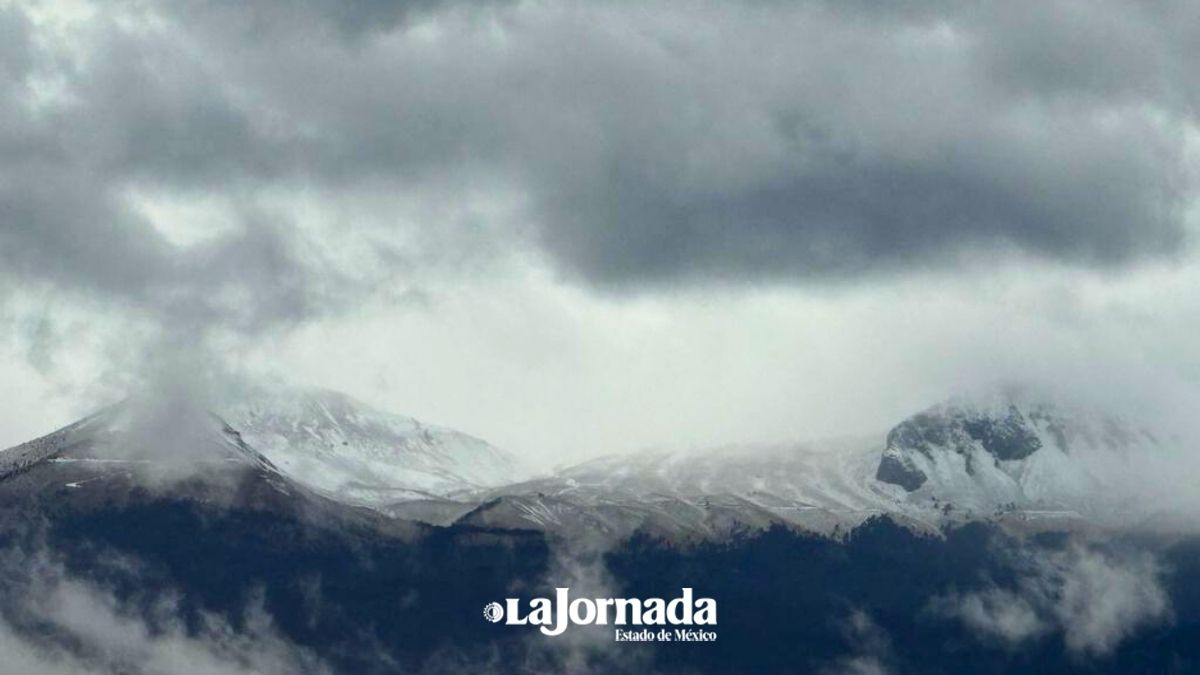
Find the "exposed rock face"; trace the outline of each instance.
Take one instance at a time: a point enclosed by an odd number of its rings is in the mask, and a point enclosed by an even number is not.
[[[897,452],[886,453],[881,461],[879,479],[900,485],[911,491],[924,482],[924,475],[903,457],[913,451],[933,459],[937,453],[948,449],[959,454],[965,454],[973,447],[980,447],[998,461],[1022,460],[1042,448],[1042,442],[1034,426],[1034,418],[1050,421],[1054,418],[1042,411],[1037,415],[1026,416],[1014,403],[1002,411],[973,408],[958,404],[950,404],[919,413],[902,422],[890,431],[886,440],[886,448]]]
[[[965,419],[961,425],[971,439],[980,443],[984,449],[999,460],[1016,460],[1025,458],[1037,451],[1043,445],[1037,434],[1031,427],[1030,421],[1025,418],[1015,405],[1009,407],[1008,413],[1002,420],[984,416]]]
[[[904,458],[890,454],[885,454],[881,459],[880,463],[875,475],[876,479],[883,482],[899,485],[909,492],[915,491],[926,482],[927,476]]]
[[[1023,394],[996,393],[977,399],[958,398],[922,411],[897,424],[886,436],[885,446],[874,473],[876,481],[903,488],[905,502],[950,504],[969,513],[990,514],[1014,508],[1087,513],[1105,502],[1118,502],[1115,491],[1119,476],[1144,459],[1158,455],[1163,447],[1155,434],[1110,414],[1078,408]]]

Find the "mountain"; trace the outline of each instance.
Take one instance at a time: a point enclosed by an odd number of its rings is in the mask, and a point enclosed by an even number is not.
[[[393,504],[384,509],[393,515],[439,524],[460,523],[491,527],[540,529],[580,539],[582,532],[603,541],[623,538],[639,532],[669,539],[722,539],[779,525],[805,532],[840,536],[873,516],[885,515],[917,532],[939,532],[948,526],[976,520],[996,520],[1021,530],[1127,526],[1151,517],[1165,523],[1162,513],[1172,509],[1165,492],[1160,502],[1144,488],[1167,471],[1160,470],[1178,444],[1169,434],[1105,412],[1016,389],[1004,389],[973,397],[957,397],[903,419],[884,434],[804,444],[729,447],[695,451],[645,451],[584,462],[536,479],[490,489],[454,501],[420,500]]]
[[[154,673],[364,673],[429,672],[449,642],[459,649],[505,649],[517,659],[520,633],[489,641],[477,608],[520,584],[541,578],[548,561],[541,534],[522,532],[493,533],[470,528],[440,529],[397,519],[337,499],[296,479],[255,448],[222,417],[185,399],[137,397],[102,410],[74,424],[0,453],[0,639],[8,659],[0,672],[149,674]]]
[[[58,489],[85,492],[93,480],[150,475],[168,475],[184,466],[231,472],[233,466],[252,467],[267,485],[426,524],[543,531],[582,541],[610,542],[641,533],[672,540],[721,539],[778,526],[838,537],[871,517],[885,514],[915,531],[938,532],[949,524],[982,519],[1005,521],[1023,528],[1129,525],[1170,507],[1148,498],[1135,476],[1171,451],[1171,435],[1111,415],[1010,389],[975,397],[957,397],[910,416],[883,434],[803,444],[728,447],[695,451],[648,451],[596,459],[531,479],[512,456],[472,436],[374,409],[342,394],[323,390],[259,387],[200,411],[167,402],[132,399],[36,441],[0,454],[0,479],[40,463],[56,465]]]
[[[967,517],[1012,510],[1055,512],[1111,522],[1146,511],[1151,498],[1135,478],[1178,447],[1172,435],[1109,413],[1011,391],[975,398],[958,397],[909,417],[888,432],[875,474],[876,480],[899,487],[907,504],[938,503]]]
[[[1200,541],[1194,533],[1159,537],[1145,531],[1079,531],[1088,510],[1123,494],[1113,476],[1171,452],[1171,435],[1107,415],[1027,397],[954,399],[899,421],[889,432],[835,441],[680,452],[650,451],[593,460],[534,479],[478,488],[493,476],[463,471],[464,458],[425,425],[379,422],[381,414],[330,392],[289,390],[203,407],[170,396],[132,398],[41,438],[0,453],[0,640],[23,672],[168,673],[184,672],[413,673],[495,672],[724,673],[888,672],[1197,672],[1200,661]],[[670,598],[686,585],[720,602],[719,641],[702,644],[615,643],[609,626],[572,626],[568,638],[545,638],[533,627],[486,622],[479,609],[510,596],[524,605],[569,586],[574,597]],[[403,498],[366,509],[353,491],[298,472],[345,464],[363,470],[388,436],[416,440],[396,444],[383,463],[420,468],[419,480],[444,479],[435,492],[403,486],[369,492]],[[1024,537],[1007,526],[1039,522],[1055,536]],[[24,667],[31,654],[43,659],[49,669]],[[1101,485],[1112,492],[1089,493],[1076,486]],[[374,475],[413,480],[399,469]]]
[[[879,459],[878,445],[865,437],[809,445],[735,446],[699,451],[645,451],[625,456],[606,457],[563,469],[550,476],[491,490],[478,495],[479,507],[459,515],[455,522],[492,527],[528,527],[577,536],[585,532],[603,539],[619,539],[636,532],[672,539],[721,539],[778,525],[821,534],[844,533],[873,516],[889,513],[921,530],[937,529],[937,514],[922,514],[869,477]],[[393,514],[413,513],[401,505],[394,505]]]
[[[415,419],[377,410],[346,395],[328,390],[275,387],[253,389],[217,407],[217,414],[241,435],[242,439],[294,479],[343,501],[374,506],[407,499],[441,497],[511,483],[527,475],[516,458],[484,441],[449,428],[426,424]]]
[[[448,428],[424,424],[414,419],[378,411],[343,394],[323,390],[260,386],[215,404],[202,405],[185,397],[135,396],[48,435],[0,453],[0,481],[30,471],[41,478],[51,472],[63,476],[59,486],[71,490],[94,491],[96,481],[156,485],[179,478],[204,479],[252,468],[267,482],[351,505],[371,506],[403,499],[442,497],[512,482],[522,475],[519,463],[510,455],[478,439]]]
[[[177,401],[131,399],[102,410],[74,424],[0,453],[0,508],[28,509],[43,516],[67,513],[87,513],[102,510],[140,508],[148,504],[176,503],[199,504],[227,513],[250,512],[285,514],[308,522],[336,523],[341,526],[373,524],[382,519],[368,510],[347,507],[292,479],[244,441],[239,432],[211,413]],[[387,529],[413,530],[409,524],[387,523]]]

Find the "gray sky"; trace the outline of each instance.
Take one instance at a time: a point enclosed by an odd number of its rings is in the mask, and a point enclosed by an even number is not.
[[[1200,271],[1194,250],[1199,90],[1190,71],[1200,57],[1200,7],[1186,2],[918,2],[901,9],[875,2],[487,2],[352,0],[264,1],[0,2],[0,446],[45,432],[187,361],[203,371],[274,375],[342,390],[386,408],[468,431],[534,458],[557,462],[648,445],[697,445],[806,437],[877,430],[957,389],[1010,379],[1050,382],[1078,394],[1161,408],[1191,399],[1200,368]]]

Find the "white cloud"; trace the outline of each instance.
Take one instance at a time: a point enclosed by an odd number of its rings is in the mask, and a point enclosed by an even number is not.
[[[168,595],[157,598],[143,616],[122,605],[107,588],[69,576],[61,565],[44,553],[24,554],[9,549],[2,560],[6,607],[16,618],[0,619],[0,647],[5,655],[5,668],[31,675],[56,675],[75,672],[86,675],[237,675],[324,675],[332,671],[310,652],[287,641],[276,632],[259,602],[251,601],[244,610],[244,628],[237,630],[215,615],[202,615],[199,627],[187,627],[176,599]]]
[[[1015,646],[1053,634],[1060,634],[1067,649],[1079,655],[1101,656],[1111,653],[1126,639],[1140,630],[1171,620],[1170,600],[1162,585],[1163,571],[1153,557],[1147,554],[1116,555],[1073,543],[1064,550],[1051,552],[1034,549],[1025,552],[1029,557],[1015,589],[992,588],[964,594],[953,594],[936,599],[931,605],[934,611],[960,620],[982,636]]]

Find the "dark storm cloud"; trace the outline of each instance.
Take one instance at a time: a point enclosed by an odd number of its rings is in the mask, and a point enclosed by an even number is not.
[[[182,4],[184,10],[202,15],[218,12],[234,23],[230,27],[240,26],[248,35],[277,30],[292,31],[331,31],[343,38],[352,40],[388,32],[409,22],[426,18],[437,12],[463,7],[478,9],[491,5],[509,4],[511,0],[266,0],[254,3],[246,3],[235,0],[186,0]]]
[[[1192,195],[1182,137],[1195,118],[1197,94],[1187,74],[1199,45],[1195,5],[1053,2],[986,4],[925,2],[898,8],[881,3],[631,3],[301,2],[118,3],[66,36],[38,26],[19,6],[0,11],[0,257],[10,281],[48,284],[129,304],[176,321],[218,321],[243,329],[293,321],[350,303],[389,280],[321,256],[324,241],[361,236],[361,221],[398,223],[363,239],[379,260],[392,260],[391,239],[441,229],[443,248],[496,248],[472,228],[400,218],[372,198],[400,194],[418,201],[453,201],[459,189],[516,193],[521,207],[507,227],[484,230],[504,243],[540,249],[567,275],[609,287],[710,280],[812,281],[954,265],[962,254],[1014,251],[1073,266],[1118,266],[1178,251],[1185,241],[1184,209]],[[232,203],[234,227],[199,245],[178,246],[129,195],[145,188],[183,202],[215,194]],[[261,204],[263,195],[293,192],[360,202],[357,212],[315,230]]]
[[[234,228],[186,248],[175,245],[129,197],[129,188],[168,186],[181,201],[279,175],[288,148],[275,142],[194,55],[184,57],[163,38],[136,37],[101,19],[81,62],[69,57],[64,46],[37,34],[28,18],[11,8],[0,15],[0,32],[12,37],[0,51],[0,153],[0,275],[6,291],[50,287],[90,302],[98,300],[147,315],[179,336],[213,327],[251,333],[314,316],[342,304],[341,296],[358,291],[359,274],[327,264],[289,217],[259,206],[254,198],[232,195]]]
[[[673,53],[669,65],[686,68],[687,78],[664,80],[658,90],[636,91],[622,106],[640,126],[606,130],[609,149],[592,165],[552,183],[544,201],[544,241],[563,262],[590,279],[613,283],[693,277],[805,279],[951,264],[959,253],[1016,249],[1045,259],[1079,265],[1114,266],[1179,250],[1185,234],[1182,213],[1192,190],[1184,171],[1183,130],[1195,120],[1197,97],[1186,73],[1197,55],[1194,7],[1067,3],[920,6],[907,15],[863,4],[788,12],[772,5],[787,28],[767,31],[753,21],[728,31],[717,55],[693,48]]]

